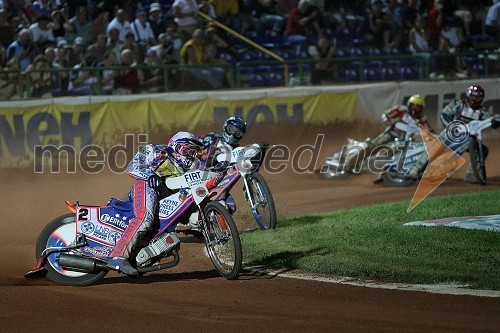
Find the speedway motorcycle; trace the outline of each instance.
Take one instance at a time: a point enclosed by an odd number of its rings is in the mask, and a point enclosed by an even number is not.
[[[448,148],[454,151],[467,145],[473,172],[475,178],[481,185],[485,185],[487,181],[485,162],[485,153],[482,143],[482,131],[489,128],[498,128],[500,125],[500,115],[496,115],[484,120],[475,120],[468,123],[459,123],[459,126],[454,126],[454,133],[450,134],[455,136],[456,140],[449,140]],[[394,187],[404,187],[412,184],[417,180],[407,176],[406,172],[411,169],[420,158],[425,154],[427,154],[424,142],[411,142],[406,149],[402,149],[396,153],[391,161],[387,163],[383,170],[386,170],[382,176],[384,184]],[[421,177],[427,166],[426,165],[422,168],[419,179]]]
[[[376,170],[380,170],[383,166],[379,161],[383,159],[391,158],[394,152],[400,147],[404,145],[405,141],[410,139],[415,135],[419,134],[418,124],[409,114],[405,114],[402,121],[398,122],[392,126],[386,128],[386,132],[393,129],[406,133],[402,141],[395,137],[395,140],[375,148],[368,155],[366,151],[372,139],[368,138],[364,141],[360,141],[349,138],[347,144],[330,154],[321,165],[319,172],[324,179],[343,179],[350,175],[358,175],[367,172],[372,165]],[[349,172],[344,169],[345,162],[352,157],[356,158],[356,162]]]
[[[229,205],[234,205],[234,201],[229,192],[235,184],[241,178],[243,181],[243,189],[245,200],[249,203],[253,217],[257,223],[259,229],[264,230],[275,229],[277,224],[275,206],[272,194],[269,186],[263,177],[258,171],[263,162],[265,152],[269,146],[267,143],[254,144],[243,147],[234,148],[219,141],[216,156],[217,161],[229,163],[230,167],[227,172],[227,176],[221,181],[220,185],[223,189],[219,193],[216,199],[222,200]],[[230,208],[230,212],[234,212],[235,206]]]
[[[207,253],[220,275],[228,279],[237,279],[242,268],[242,249],[238,230],[230,213],[216,198],[224,184],[220,184],[224,179],[224,172],[195,169],[180,176],[165,179],[167,187],[172,190],[180,189],[159,202],[158,214],[152,227],[137,243],[130,257],[131,264],[142,274],[169,268],[176,266],[179,262],[180,241],[175,232],[176,225],[182,221],[195,217],[199,229],[203,236]],[[36,249],[37,265],[25,277],[44,277],[58,284],[80,286],[95,284],[108,273],[106,259],[112,252],[117,241],[127,227],[130,219],[134,217],[132,202],[113,198],[104,206],[93,206],[67,202],[68,208],[73,212],[60,216],[47,225],[38,238]]]

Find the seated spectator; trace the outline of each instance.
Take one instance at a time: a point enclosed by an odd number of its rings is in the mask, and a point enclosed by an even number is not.
[[[96,63],[101,63],[104,59],[104,55],[108,49],[109,49],[107,45],[106,46],[107,39],[105,34],[100,34],[95,42],[87,47],[87,52],[91,53],[95,56],[96,60]]]
[[[165,33],[158,36],[159,44],[151,47],[147,51],[151,50],[156,53],[156,57],[159,59],[161,64],[180,64],[180,48],[182,47],[182,43],[179,38],[172,34],[168,35]]]
[[[126,37],[125,42],[121,45],[120,49],[120,53],[121,52],[126,49],[130,50],[132,52],[134,60],[139,64],[143,63],[144,58],[144,54],[142,52],[142,47],[137,43],[135,43],[135,36],[134,34],[131,30],[130,32],[126,33]],[[120,54],[120,59],[122,55],[123,54]]]
[[[157,44],[156,38],[153,32],[151,25],[147,20],[146,12],[144,8],[137,9],[135,14],[136,18],[131,24],[131,29],[134,34],[135,42],[141,46],[141,51],[145,51],[148,46],[155,45]]]
[[[443,7],[442,0],[434,0],[434,5],[428,14],[427,23],[430,31],[429,40],[429,45],[432,50],[438,49],[442,26],[443,26],[445,16],[443,11]]]
[[[283,31],[285,19],[278,10],[277,0],[258,0],[254,5],[254,9],[253,13],[254,17],[258,18],[262,25],[262,31],[268,29],[272,29],[280,33]]]
[[[386,13],[390,16],[391,20],[391,35],[390,39],[399,47],[403,46],[401,42],[403,38],[402,37],[402,8],[398,1],[399,0],[388,0],[387,5]]]
[[[421,54],[430,52],[428,40],[428,36],[424,27],[423,21],[421,15],[417,15],[415,22],[415,26],[410,30],[409,35],[409,51],[414,54],[416,53]]]
[[[370,44],[376,47],[383,48],[389,46],[391,34],[392,25],[391,17],[384,12],[383,11],[383,2],[380,0],[374,0],[371,7],[372,11],[368,18],[366,22],[365,34],[364,38]]]
[[[212,26],[206,29],[206,35],[204,49],[204,61],[208,63],[218,63],[228,65],[228,61],[220,57],[223,52],[229,52],[230,48],[228,43],[217,34],[216,28]],[[228,66],[219,68],[224,71],[224,75],[226,84],[225,85],[230,87],[234,87],[235,83],[234,82],[232,68]]]
[[[35,43],[42,53],[43,53],[46,47],[51,46],[56,46],[56,41],[51,27],[49,24],[50,18],[42,14],[37,20],[37,22],[30,25],[29,29],[32,37],[32,41]]]
[[[498,41],[500,41],[500,0],[493,0],[493,5],[489,7],[485,20],[485,33],[493,37]]]
[[[113,28],[109,30],[106,44],[106,48],[113,51],[115,54],[116,59],[120,59],[121,48],[122,48],[123,43],[119,41],[119,37],[120,33],[118,29],[117,28]]]
[[[462,31],[459,20],[454,17],[447,17],[444,22],[443,27],[441,31],[441,38],[448,40],[449,50],[450,53],[460,53],[465,51],[466,47],[465,38]],[[465,62],[462,56],[457,56],[457,71],[461,71],[465,70]]]
[[[88,36],[86,40],[87,44],[92,44],[96,42],[97,38],[101,35],[106,35],[109,16],[109,12],[103,7],[103,3],[101,2],[95,6],[92,12],[92,17],[89,23]]]
[[[161,62],[160,58],[158,58],[156,52],[150,49],[146,51],[144,64],[147,68],[139,70],[139,76],[140,88],[142,92],[152,93],[159,92],[163,90],[163,80],[162,69],[157,67]]]
[[[81,37],[86,44],[89,36],[89,31],[90,27],[89,23],[87,19],[87,14],[88,12],[86,7],[81,6],[77,8],[76,12],[74,17],[72,17],[64,24],[64,28],[66,32],[65,39],[71,44],[77,37]]]
[[[289,42],[296,47],[296,54],[299,55],[303,52],[305,52],[309,43],[306,28],[314,21],[314,17],[306,16],[310,8],[308,0],[300,0],[298,4],[293,8],[289,16],[284,34]]]
[[[196,29],[193,33],[193,38],[184,44],[181,50],[181,59],[183,64],[196,65],[200,65],[204,64],[204,34],[202,29]],[[198,79],[207,83],[214,89],[222,88],[225,74],[224,69],[219,67],[191,67],[187,69],[191,75]]]
[[[107,26],[107,37],[110,38],[110,31],[115,28],[118,32],[118,40],[120,43],[124,43],[126,38],[126,34],[131,31],[130,23],[127,19],[127,14],[125,10],[123,9],[119,9],[116,13],[116,15]]]
[[[93,71],[81,70],[84,68],[90,68],[96,65],[94,56],[90,54],[86,54],[84,57],[82,62],[74,66],[74,71],[71,72],[67,91],[69,95],[77,96],[86,95],[95,95],[95,88],[97,81],[96,73]]]
[[[441,37],[438,50],[433,54],[434,64],[434,71],[430,75],[430,79],[438,79],[442,80],[455,78],[455,74],[456,62],[455,56],[450,52],[450,48],[448,40]]]
[[[101,73],[102,80],[101,81],[101,93],[107,95],[112,95],[114,88],[115,70],[108,69],[104,69]],[[112,67],[117,65],[117,59],[114,52],[111,49],[105,52],[102,62],[98,63],[97,67],[107,68],[108,67]]]
[[[72,68],[78,64],[80,64],[83,62],[86,48],[85,40],[81,37],[77,37],[73,42],[71,47],[69,49],[68,47],[68,52],[69,66]]]
[[[31,37],[30,31],[25,28],[19,31],[17,39],[9,45],[6,51],[6,55],[7,61],[14,58],[18,59],[21,70],[25,70],[32,61],[37,54],[38,54],[38,50],[35,43],[32,42]]]
[[[47,59],[44,55],[38,55],[31,64],[27,68],[25,73],[29,75],[30,85],[31,90],[30,94],[32,98],[45,98],[52,97],[51,90],[52,92],[52,79],[50,71],[41,71],[50,69],[51,67]]]
[[[0,75],[0,100],[11,100],[23,98],[23,92],[19,91],[20,85],[20,69],[19,60],[16,58],[11,58],[7,63],[6,67],[4,67],[2,72],[9,71]]]
[[[55,51],[56,56],[52,63],[53,68],[66,69],[72,68],[70,64],[69,56],[71,47],[65,40],[60,40]],[[64,96],[67,94],[67,90],[69,83],[69,71],[57,71],[57,78],[52,91],[52,96]]]
[[[172,11],[174,18],[176,24],[177,24],[179,32],[186,31],[189,36],[191,36],[197,27],[197,22],[195,16],[198,11],[198,5],[196,0],[175,0],[172,6]]]
[[[139,89],[139,73],[137,69],[133,68],[126,68],[124,69],[118,70],[115,76],[115,87],[113,91],[113,95],[128,95],[133,93],[137,93]],[[121,52],[120,64],[118,65],[125,67],[133,67],[138,65],[134,57],[132,50],[128,49],[123,49]]]
[[[312,72],[312,84],[329,84],[334,83],[337,76],[337,67],[336,63],[328,60],[332,60],[336,55],[336,47],[331,45],[329,36],[321,35],[318,40],[317,45],[311,53],[315,60],[327,60],[325,61],[318,61],[314,63],[314,68]]]
[[[15,39],[16,35],[9,24],[8,15],[7,11],[3,9],[0,9],[0,44],[1,48],[6,49]],[[5,64],[7,60],[5,59],[1,59],[3,60],[2,65],[6,65]]]
[[[66,33],[65,30],[64,25],[68,20],[66,15],[66,11],[63,9],[58,8],[58,9],[53,10],[51,14],[51,22],[49,23],[52,29],[54,36],[55,37],[57,42],[63,39],[64,39]]]
[[[149,13],[149,17],[148,20],[150,24],[154,34],[154,35],[157,40],[160,34],[165,32],[166,28],[166,20],[162,12],[161,6],[159,3],[155,2],[150,5]]]

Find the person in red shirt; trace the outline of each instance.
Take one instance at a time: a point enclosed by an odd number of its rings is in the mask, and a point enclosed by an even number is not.
[[[298,4],[292,9],[288,18],[284,34],[288,41],[296,47],[297,54],[300,55],[301,52],[306,50],[309,43],[309,40],[307,36],[307,27],[311,25],[316,19],[315,15],[315,11],[310,11],[311,7],[308,0],[300,0]]]
[[[119,70],[115,78],[115,88],[113,92],[114,95],[119,95],[130,94],[138,91],[139,84],[139,74],[137,69],[126,69],[122,70]],[[133,52],[129,49],[125,49],[121,51],[121,61],[120,66],[125,66],[130,67],[137,66],[133,56]]]
[[[430,32],[429,41],[429,46],[434,50],[439,47],[439,41],[440,37],[441,29],[443,25],[445,16],[444,17],[442,0],[435,0],[434,5],[428,14],[427,23]]]

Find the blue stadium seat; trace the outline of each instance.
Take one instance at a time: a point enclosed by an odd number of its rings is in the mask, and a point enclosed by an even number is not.
[[[346,69],[345,74],[345,80],[348,81],[360,81],[361,77],[359,70],[353,69]]]
[[[370,48],[368,52],[368,54],[371,58],[372,57],[382,56],[383,54],[382,50],[379,48],[373,47],[375,48]]]
[[[274,72],[270,74],[269,79],[268,86],[275,87],[280,86],[284,86],[285,82],[282,72],[281,73],[275,72]]]
[[[383,67],[381,73],[381,80],[387,81],[391,81],[397,79],[399,75],[397,74],[398,72],[392,68],[388,67]]]
[[[481,63],[474,63],[472,67],[472,72],[476,74],[477,75],[486,75],[484,65]]]
[[[414,79],[418,79],[420,75],[419,76],[419,71],[411,67],[403,66],[405,67],[401,67],[400,72],[400,79],[403,80]]]
[[[263,74],[259,73],[255,73],[251,75],[250,82],[250,86],[253,87],[261,87],[266,86],[267,83]]]

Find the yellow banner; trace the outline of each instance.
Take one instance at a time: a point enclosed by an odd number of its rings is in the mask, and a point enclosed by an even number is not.
[[[123,102],[119,101],[110,101],[101,103],[72,105],[62,104],[50,104],[42,106],[23,107],[21,102],[18,106],[0,108],[0,167],[28,167],[33,165],[34,153],[39,153],[49,146],[55,149],[65,148],[66,153],[72,150],[77,154],[88,145],[97,145],[105,152],[115,145],[123,144],[125,134],[133,135],[170,132],[179,129],[196,132],[196,128],[212,126],[213,130],[218,131],[227,117],[237,115],[244,117],[249,127],[267,124],[286,125],[286,123],[323,125],[343,121],[354,121],[356,117],[356,92],[325,93],[302,96],[272,96],[253,99],[233,99],[229,100],[208,98],[204,99],[177,101],[160,100],[147,98]]]

